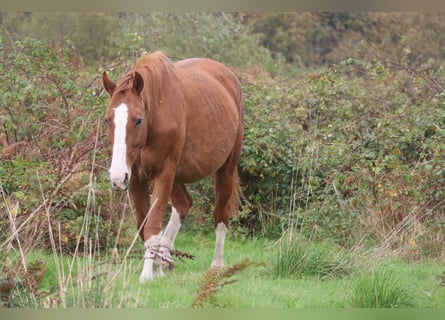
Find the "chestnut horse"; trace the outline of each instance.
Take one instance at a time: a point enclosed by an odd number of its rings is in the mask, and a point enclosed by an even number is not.
[[[214,257],[210,267],[224,267],[223,248],[230,217],[239,211],[239,186],[237,166],[240,156],[244,131],[243,126],[244,116],[241,85],[235,74],[225,66],[213,60],[201,58],[188,59],[173,63],[161,51],[141,57],[130,72],[126,73],[115,85],[103,71],[103,86],[111,98],[106,114],[112,148],[112,158],[109,173],[113,189],[124,191],[128,188],[137,216],[139,233],[145,245],[144,265],[140,278],[141,283],[163,273],[163,261],[172,262],[171,254],[176,236],[192,204],[192,200],[184,185],[210,176],[214,177],[216,199],[213,218],[216,235]],[[163,234],[162,219],[170,199],[172,207],[172,214]],[[151,206],[149,190],[152,186]]]

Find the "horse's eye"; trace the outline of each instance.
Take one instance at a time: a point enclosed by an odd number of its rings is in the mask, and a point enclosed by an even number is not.
[[[135,125],[135,126],[139,126],[142,122],[142,118],[138,118],[137,120],[136,118]]]
[[[109,121],[108,118],[104,118],[104,123],[108,126],[109,125]]]

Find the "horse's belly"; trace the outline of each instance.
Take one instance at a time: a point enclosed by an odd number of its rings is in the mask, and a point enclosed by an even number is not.
[[[186,113],[184,131],[185,138],[180,161],[177,167],[177,181],[184,182],[191,182],[199,180],[213,174],[224,165],[233,150],[237,136],[241,119],[239,107],[239,103],[235,97],[238,83],[236,77],[226,69],[220,69],[220,65],[215,65],[211,71],[220,75],[220,77],[210,76],[205,72],[194,74],[195,91],[186,91]]]
[[[230,155],[232,151],[235,142],[236,132],[231,133],[225,132],[225,134],[203,134],[185,144],[180,163],[177,168],[176,178],[175,180],[180,183],[186,183],[198,181],[215,173],[218,169],[222,167]]]

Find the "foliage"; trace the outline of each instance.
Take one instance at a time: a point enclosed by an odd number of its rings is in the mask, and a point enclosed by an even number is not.
[[[96,66],[101,63],[108,68],[107,62],[123,57],[126,61],[129,57],[138,58],[142,51],[153,51],[164,49],[173,60],[197,56],[212,58],[230,65],[234,67],[248,65],[265,65],[272,69],[279,65],[271,57],[268,50],[258,45],[258,37],[249,34],[246,27],[236,22],[231,14],[209,14],[197,13],[152,13],[146,14],[124,13],[115,14],[97,13],[55,13],[51,14],[39,13],[5,14],[2,20],[4,26],[14,38],[20,35],[51,42],[62,43],[71,47],[78,52],[86,66]]]
[[[284,216],[288,209],[290,192],[289,187],[293,183],[295,163],[297,158],[292,146],[292,133],[288,123],[282,121],[280,115],[275,108],[273,99],[262,90],[253,85],[248,85],[243,87],[244,95],[245,117],[245,135],[240,166],[240,175],[245,197],[252,206],[249,216],[244,217],[244,223],[252,229],[259,220],[251,217],[266,214],[264,225],[271,226],[275,215]]]
[[[52,46],[33,39],[24,39],[12,42],[4,32],[0,39],[1,51],[0,81],[9,85],[3,86],[0,93],[2,140],[0,186],[3,200],[0,206],[6,217],[19,228],[23,230],[25,221],[29,223],[21,234],[23,241],[36,246],[42,239],[49,245],[47,220],[45,212],[51,211],[54,227],[60,230],[60,240],[66,244],[67,251],[74,247],[78,240],[79,232],[84,222],[84,212],[90,210],[92,202],[95,208],[103,202],[99,189],[104,186],[99,167],[106,154],[99,155],[94,152],[100,144],[101,128],[96,120],[101,111],[97,104],[105,101],[96,87],[95,79],[82,78],[76,58],[69,48]],[[7,224],[1,224],[3,242],[7,236]],[[94,184],[98,192],[94,196],[88,186]],[[99,224],[104,232],[110,227],[105,223]],[[107,219],[96,211],[95,219]],[[90,221],[94,227],[96,221]]]
[[[101,13],[84,13],[80,14],[72,13],[59,13],[55,14],[39,13],[5,13],[1,23],[9,32],[13,38],[26,36],[30,38],[37,39],[49,43],[57,43],[76,51],[80,53],[81,60],[87,65],[103,61],[105,59],[116,58],[118,49],[118,39],[125,39],[125,33],[120,28],[116,28],[119,24],[117,19],[112,15]]]
[[[362,58],[350,58],[317,73],[311,73],[293,83],[288,79],[256,79],[253,86],[245,86],[246,120],[245,144],[240,168],[246,196],[259,211],[252,210],[243,214],[250,225],[260,227],[264,222],[261,212],[272,213],[280,217],[267,222],[273,225],[280,224],[285,228],[289,221],[296,220],[303,233],[317,239],[334,238],[342,244],[351,245],[364,239],[372,244],[382,241],[396,230],[405,230],[389,246],[402,248],[409,240],[417,245],[400,250],[405,257],[441,256],[445,247],[439,245],[432,249],[432,243],[443,243],[444,187],[444,105],[443,66],[437,70],[430,67],[438,63],[427,60],[410,65],[412,51],[407,47],[390,59],[380,57],[375,47],[363,41],[357,54]]]
[[[222,13],[218,14],[194,13],[172,14],[158,13],[143,17],[142,30],[138,31],[143,41],[140,45],[150,51],[164,48],[168,55],[180,59],[191,57],[207,57],[223,62],[231,67],[263,65],[273,68],[277,63],[271,59],[269,50],[259,47],[257,37],[252,37],[247,31],[245,27],[237,23],[230,14]]]
[[[418,56],[443,58],[444,37],[442,30],[443,13],[398,13],[306,12],[270,13],[152,13],[143,14],[129,13],[109,14],[97,12],[93,13],[0,13],[0,22],[13,36],[20,35],[51,42],[63,42],[79,52],[86,65],[93,66],[98,63],[104,63],[131,53],[128,49],[141,48],[148,50],[166,49],[170,55],[178,57],[195,56],[204,56],[223,61],[233,66],[254,65],[263,64],[269,72],[283,64],[283,58],[288,62],[301,66],[313,68],[338,62],[355,55],[358,42],[365,40],[378,46],[380,52],[386,56],[391,56],[409,43],[413,51],[412,64]]]
[[[413,51],[412,64],[418,56],[444,58],[443,48],[445,39],[442,32],[444,15],[440,13],[430,13],[426,14],[414,13],[387,13],[321,12],[288,12],[286,13],[250,13],[238,14],[239,19],[251,27],[253,33],[259,36],[262,45],[271,50],[273,54],[282,54],[288,62],[296,63],[302,66],[311,67],[336,63],[355,55],[358,42],[364,40],[376,44],[382,54],[390,56],[409,44]]]
[[[322,180],[319,204],[333,204],[326,209],[331,212],[328,224],[333,225],[333,212],[339,212],[339,218],[345,214],[351,219],[357,218],[350,226],[360,234],[366,229],[375,240],[385,238],[378,230],[386,234],[412,214],[416,216],[416,221],[422,220],[425,227],[430,230],[443,227],[436,222],[443,217],[443,169],[444,161],[443,128],[444,124],[443,103],[443,87],[436,80],[435,72],[430,73],[427,68],[428,62],[416,69],[404,63],[405,57],[409,52],[408,48],[402,52],[401,56],[391,61],[382,60],[375,55],[363,60],[350,59],[332,67],[322,74],[317,75],[308,87],[309,91],[299,94],[305,97],[302,107],[306,109],[309,128],[316,139]],[[306,216],[306,221],[316,219],[318,206],[313,202],[313,209]],[[333,234],[342,235],[343,231],[339,230]],[[336,199],[335,203],[328,199]]]

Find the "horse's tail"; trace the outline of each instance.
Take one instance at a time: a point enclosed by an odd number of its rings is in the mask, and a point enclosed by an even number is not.
[[[234,171],[233,189],[231,198],[229,202],[229,216],[231,217],[238,216],[242,208],[241,201],[241,197],[244,197],[240,184],[239,174],[238,171],[237,165]],[[237,133],[237,140],[235,143],[235,147],[237,155],[237,164],[238,164],[241,153],[243,138],[244,140],[244,113],[243,94],[240,83],[238,81],[238,97],[239,101],[238,106],[239,110],[239,121]]]

